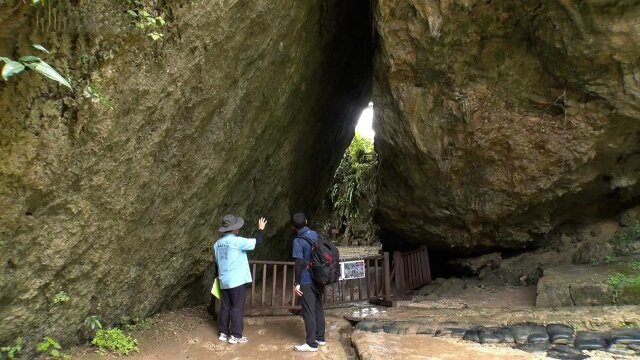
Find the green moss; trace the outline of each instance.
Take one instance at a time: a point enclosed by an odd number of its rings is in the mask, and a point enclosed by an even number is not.
[[[608,284],[612,290],[614,303],[619,304],[640,304],[640,261],[636,260],[617,263],[615,267],[617,272],[612,275],[608,278]]]
[[[618,255],[626,255],[625,252],[626,245],[636,241],[640,241],[640,222],[636,222],[636,223],[630,226],[620,228],[616,233],[612,239],[611,242],[614,248],[614,252]]]
[[[628,284],[624,284],[620,292],[619,299],[619,303],[622,305],[635,305],[640,304],[640,276],[634,278],[634,281]]]

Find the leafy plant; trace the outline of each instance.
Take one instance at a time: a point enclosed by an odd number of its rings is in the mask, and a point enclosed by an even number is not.
[[[636,223],[630,226],[623,227],[618,230],[611,241],[614,248],[614,252],[618,255],[625,255],[626,245],[636,241],[640,241],[640,222],[636,222]]]
[[[110,109],[113,109],[113,104],[110,99],[102,94],[94,84],[90,84],[84,89],[83,96],[90,99],[95,102],[98,102]]]
[[[356,134],[349,147],[345,153],[336,171],[330,191],[330,195],[333,208],[341,217],[350,218],[354,217],[360,210],[362,204],[362,200],[369,194],[374,194],[376,185],[378,159],[375,153],[372,140],[368,139]]]
[[[153,324],[153,320],[149,318],[143,318],[135,317],[127,321],[127,322],[124,326],[125,329],[129,331],[146,330],[148,330],[152,328]]]
[[[54,296],[53,300],[54,304],[60,303],[64,303],[70,300],[70,298],[66,292],[64,291],[62,291],[60,292]]]
[[[84,324],[92,330],[101,329],[102,329],[102,325],[100,320],[100,316],[93,315],[88,317],[84,320]]]
[[[608,278],[608,285],[612,288],[613,292],[613,297],[614,303],[618,303],[620,292],[625,286],[630,285],[640,285],[640,275],[636,276],[628,275],[620,273],[615,273]]]
[[[72,358],[69,354],[61,352],[62,347],[56,340],[48,336],[43,339],[45,340],[36,345],[36,351],[46,353],[50,358],[67,360]]]
[[[101,352],[105,352],[110,351],[115,352],[121,355],[127,355],[132,352],[138,352],[138,341],[130,336],[125,335],[119,328],[112,328],[107,330],[103,329],[98,330],[92,342],[92,344],[99,348]]]
[[[70,82],[66,79],[57,71],[47,63],[40,58],[31,55],[21,57],[16,61],[6,57],[0,57],[0,61],[4,62],[5,64],[2,69],[1,73],[4,80],[6,81],[13,76],[22,72],[28,68],[71,89],[72,88]],[[49,53],[48,50],[40,45],[32,45],[37,49],[44,52]]]
[[[0,347],[0,359],[4,360],[7,359],[13,360],[16,356],[22,349],[24,345],[24,340],[22,337],[18,337],[15,344],[10,346],[8,346]]]
[[[135,20],[135,26],[140,29],[146,31],[148,36],[154,41],[161,40],[165,35],[158,31],[167,24],[163,14],[158,11],[154,14],[151,14],[152,10],[148,10],[140,0],[128,0],[129,4],[134,6],[134,9],[127,10],[128,14],[132,16]]]
[[[598,259],[592,258],[590,259],[590,263],[593,265],[606,264],[610,264],[618,261],[619,259],[618,257],[611,255],[607,255],[606,257],[602,259]]]

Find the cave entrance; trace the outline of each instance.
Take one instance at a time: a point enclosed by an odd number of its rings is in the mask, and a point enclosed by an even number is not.
[[[374,104],[370,101],[367,107],[363,109],[354,130],[354,135],[339,164],[334,174],[327,192],[323,208],[324,229],[332,238],[335,243],[341,246],[363,246],[379,248],[380,243],[377,225],[374,224],[373,219],[377,203],[378,179],[378,157],[375,150],[374,143],[375,132],[373,128],[374,118]],[[367,251],[363,247],[361,251]]]
[[[374,106],[373,102],[369,102],[367,107],[361,113],[356,126],[355,131],[354,140],[356,136],[360,136],[366,139],[370,140],[372,147],[375,135],[375,132],[373,128],[374,110]]]

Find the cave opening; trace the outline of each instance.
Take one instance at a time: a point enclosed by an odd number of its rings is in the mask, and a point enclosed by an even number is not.
[[[367,106],[361,111],[355,126],[349,146],[345,149],[339,164],[332,177],[330,185],[327,191],[324,204],[323,225],[325,233],[329,234],[337,244],[344,246],[380,246],[378,230],[373,218],[376,209],[378,188],[378,158],[374,144],[375,132],[373,127],[374,121],[374,104],[370,101]]]

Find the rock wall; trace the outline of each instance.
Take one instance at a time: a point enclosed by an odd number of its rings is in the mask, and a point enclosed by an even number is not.
[[[144,2],[165,13],[168,25],[160,30],[165,38],[156,42],[133,25],[127,2],[97,1],[46,1],[44,7],[34,7],[21,0],[0,2],[0,55],[16,58],[26,54],[40,55],[31,44],[42,44],[52,52],[44,58],[74,82],[72,92],[29,71],[0,84],[0,345],[23,335],[32,344],[46,334],[66,343],[80,340],[87,334],[82,321],[89,315],[98,315],[108,324],[126,317],[145,316],[169,304],[184,288],[191,289],[213,258],[210,252],[222,214],[230,212],[246,217],[248,234],[259,215],[269,216],[268,241],[261,253],[276,257],[288,257],[288,216],[292,210],[309,208],[318,203],[351,136],[358,113],[369,101],[372,51],[369,1],[198,1]],[[90,96],[84,91],[90,84],[100,95]],[[68,302],[55,297],[63,292],[68,295]]]
[[[639,192],[640,160],[640,5],[638,1],[552,0],[548,1],[406,0],[397,1],[381,0],[377,2],[376,17],[380,45],[375,67],[374,100],[378,113],[376,145],[381,158],[379,208],[379,222],[392,236],[388,243],[400,239],[415,243],[428,243],[435,249],[445,249],[458,254],[484,252],[494,248],[513,249],[538,247],[558,225],[571,221],[583,221],[610,216],[637,202]]]

